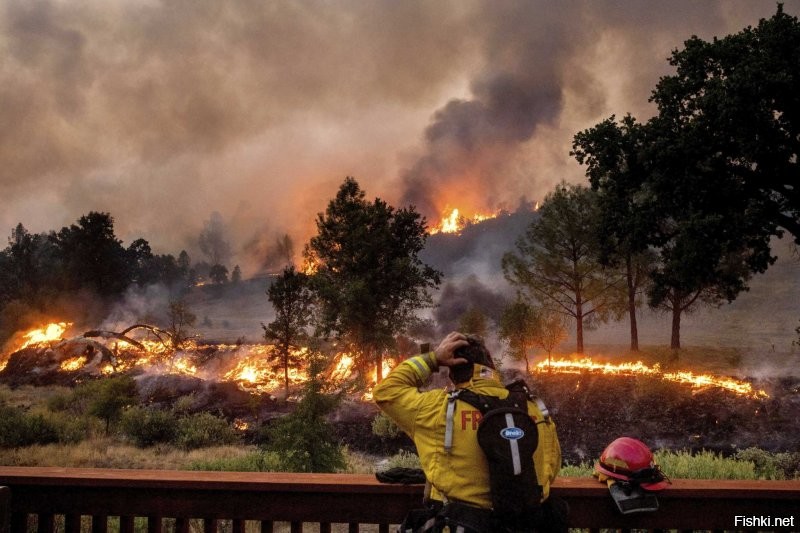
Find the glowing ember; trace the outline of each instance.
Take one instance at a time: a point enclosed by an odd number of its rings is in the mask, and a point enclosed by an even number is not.
[[[249,427],[249,423],[243,420],[239,419],[235,419],[233,424],[235,428],[236,429],[240,431],[246,431]]]
[[[470,219],[460,214],[459,208],[454,208],[449,214],[445,213],[438,225],[430,229],[429,232],[432,235],[438,233],[458,233],[464,229],[469,223],[477,223],[489,219],[496,218],[497,214],[474,214]]]
[[[584,358],[579,360],[570,360],[564,359],[554,360],[549,363],[545,360],[539,363],[534,367],[535,372],[580,373],[588,372],[610,375],[638,375],[649,376],[669,381],[687,384],[695,388],[717,387],[728,390],[740,395],[756,398],[768,398],[767,392],[760,390],[755,391],[750,383],[727,377],[715,376],[707,374],[696,374],[689,371],[663,372],[658,364],[648,366],[640,361],[620,363],[616,364],[595,362],[590,358]]]
[[[74,371],[78,370],[84,366],[87,361],[87,357],[83,356],[79,356],[65,360],[60,365],[61,370],[66,371]]]

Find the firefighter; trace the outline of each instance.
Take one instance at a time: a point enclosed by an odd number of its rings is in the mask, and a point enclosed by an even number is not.
[[[423,392],[419,390],[440,367],[449,367],[451,380],[456,389],[465,388],[478,394],[504,398],[510,393],[502,383],[491,356],[480,339],[454,332],[446,336],[434,351],[409,358],[395,368],[374,390],[374,398],[379,408],[413,439],[428,483],[426,489],[429,513],[407,518],[406,531],[442,531],[442,520],[428,520],[435,514],[440,518],[444,515],[467,515],[465,523],[459,525],[451,516],[447,523],[462,527],[462,531],[480,533],[501,530],[491,512],[492,504],[488,465],[476,435],[482,413],[467,403],[455,402],[454,411],[449,414],[451,429],[447,428],[449,391],[440,389]],[[558,473],[561,465],[561,451],[554,424],[543,405],[528,400],[528,414],[537,424],[538,444],[533,455],[533,462],[541,493],[541,505],[537,513],[539,525],[526,531],[566,531],[566,504],[560,501],[556,504],[549,497],[550,485]],[[426,529],[411,521],[435,524]],[[451,445],[445,450],[445,442],[449,437]]]

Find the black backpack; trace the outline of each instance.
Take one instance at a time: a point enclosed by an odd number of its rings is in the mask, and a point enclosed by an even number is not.
[[[505,399],[479,394],[467,389],[459,389],[450,394],[449,402],[453,408],[455,400],[462,400],[479,410],[482,415],[477,431],[478,442],[486,457],[489,467],[491,495],[495,520],[499,520],[504,527],[515,530],[517,525],[530,524],[531,519],[538,515],[543,489],[539,484],[532,456],[538,445],[538,431],[536,423],[530,417],[527,410],[527,400],[536,401],[523,381],[517,381],[507,386],[510,394]],[[542,405],[543,415],[548,416],[547,409]]]

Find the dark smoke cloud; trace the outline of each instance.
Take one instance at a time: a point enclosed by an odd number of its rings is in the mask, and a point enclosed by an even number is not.
[[[427,217],[436,219],[446,207],[454,207],[466,192],[472,205],[483,211],[513,205],[513,200],[523,194],[541,198],[553,183],[563,178],[576,178],[579,169],[567,158],[572,134],[613,113],[651,113],[645,101],[659,76],[667,73],[666,56],[694,32],[705,36],[742,29],[726,17],[733,5],[710,2],[702,3],[685,1],[665,3],[635,2],[500,2],[484,4],[477,14],[483,33],[483,65],[471,78],[469,98],[454,99],[435,112],[425,134],[423,151],[404,173],[404,202],[416,205]],[[742,18],[753,23],[770,13],[751,3],[744,10],[753,18]],[[617,102],[613,92],[623,90],[626,100]],[[591,63],[602,58],[600,67]],[[528,163],[520,170],[519,161]]]
[[[438,296],[438,303],[433,313],[433,317],[439,328],[439,334],[443,336],[449,332],[458,330],[461,318],[468,310],[475,308],[485,315],[490,327],[499,320],[503,310],[509,301],[509,295],[500,290],[493,289],[481,282],[476,276],[472,275],[458,281],[444,283]]]
[[[296,2],[185,0],[88,0],[76,3],[51,0],[0,0],[0,199],[0,231],[21,222],[34,232],[58,229],[91,210],[111,212],[124,242],[144,236],[159,254],[187,249],[195,257],[197,237],[210,213],[218,211],[229,226],[235,254],[243,254],[244,243],[273,240],[252,235],[260,227],[275,235],[290,234],[300,248],[314,230],[313,221],[346,175],[355,175],[370,197],[379,196],[395,204],[414,203],[431,219],[448,203],[491,209],[515,206],[519,198],[540,199],[557,181],[582,179],[582,171],[567,155],[572,134],[614,113],[648,113],[647,97],[659,75],[667,72],[666,56],[694,32],[705,38],[735,31],[775,12],[774,1],[698,2],[619,2],[407,1],[379,0],[368,2],[308,0]],[[797,1],[787,2],[786,12],[798,12]]]

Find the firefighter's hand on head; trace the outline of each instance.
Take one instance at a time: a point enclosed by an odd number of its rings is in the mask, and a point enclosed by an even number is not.
[[[447,366],[449,367],[470,362],[463,358],[454,356],[457,349],[468,345],[468,341],[464,335],[458,332],[452,332],[444,338],[436,349],[435,354],[437,362],[440,366]]]

